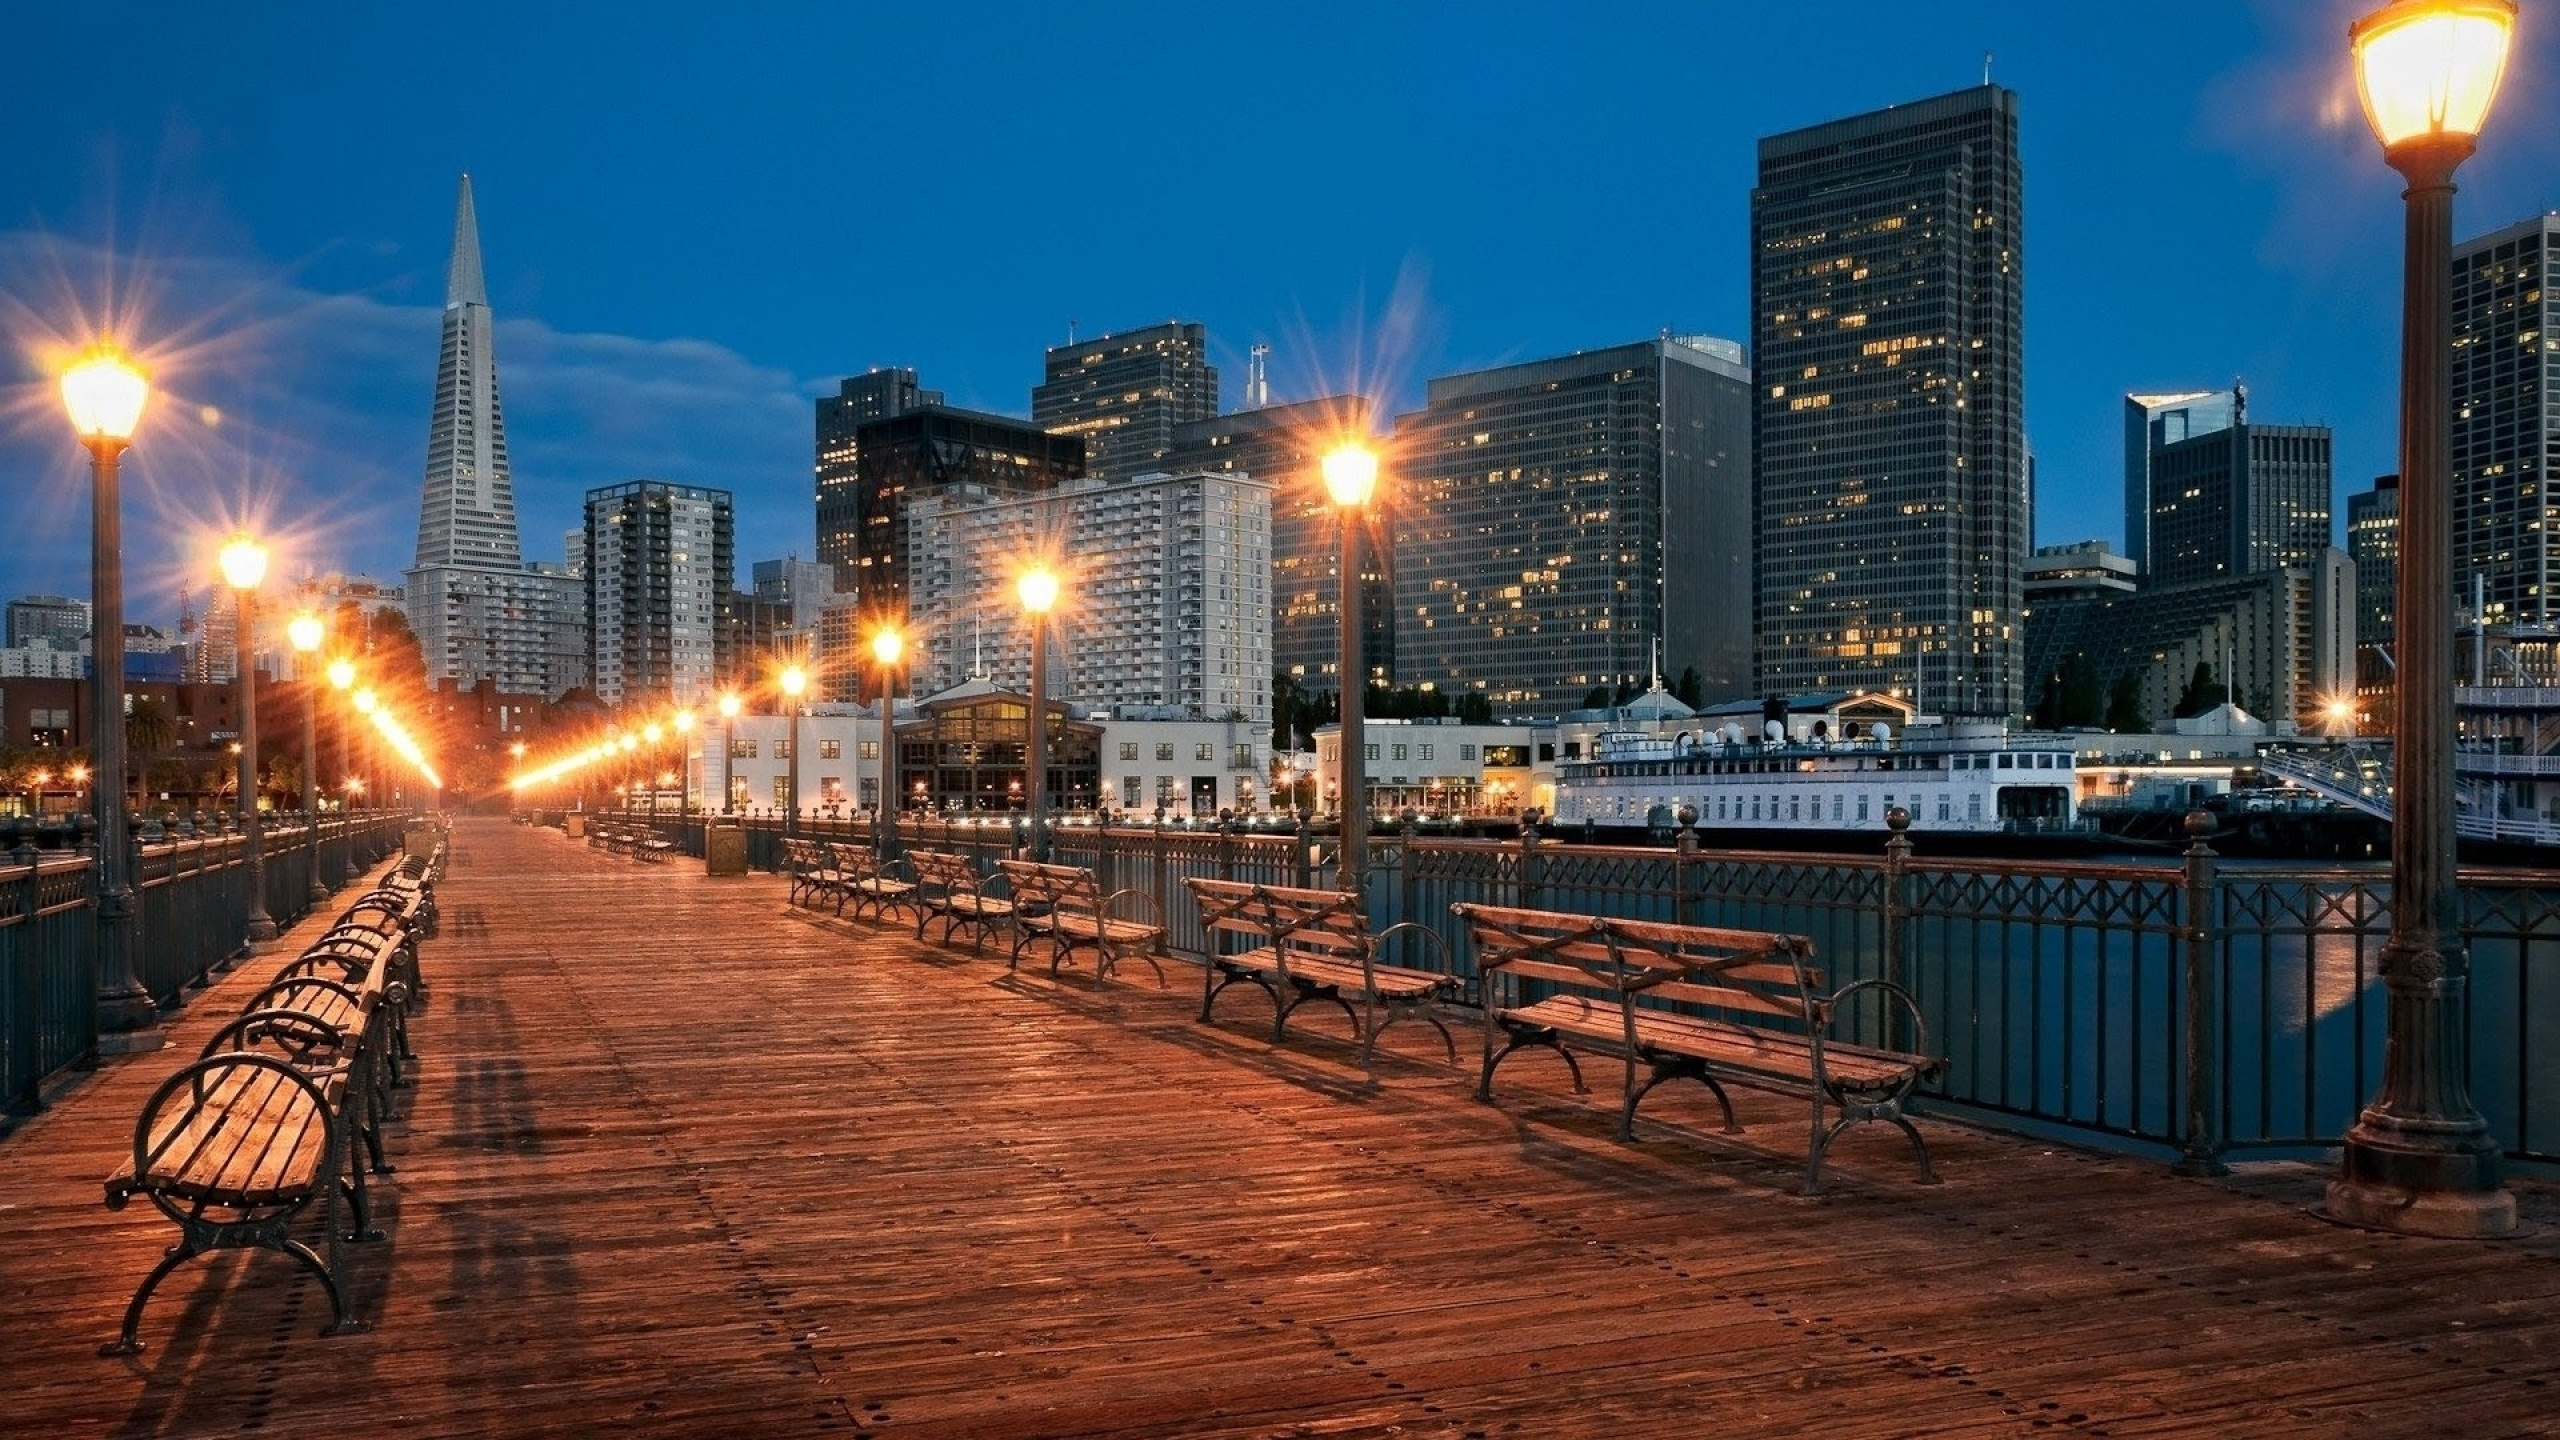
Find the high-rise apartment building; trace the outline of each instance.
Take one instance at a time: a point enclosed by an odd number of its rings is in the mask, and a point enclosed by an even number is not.
[[[1021,420],[936,404],[925,404],[854,426],[855,480],[850,505],[823,506],[818,543],[820,559],[832,565],[836,586],[857,596],[862,626],[908,623],[906,511],[913,500],[949,487],[974,485],[1002,494],[1036,494],[1083,475],[1083,444],[1077,436],[1053,434]]]
[[[2347,499],[2347,548],[2356,570],[2356,627],[2359,644],[2369,646],[2391,643],[2395,631],[2399,541],[2398,536],[2399,475],[2378,476],[2372,490],[2351,494]]]
[[[818,398],[815,408],[815,483],[818,562],[830,566],[834,582],[848,591],[855,589],[856,549],[861,512],[858,431],[863,425],[943,403],[943,392],[922,389],[913,368],[885,368],[842,380],[838,395]]]
[[[67,651],[77,651],[88,636],[91,624],[89,603],[68,597],[45,595],[25,595],[6,603],[5,644],[10,649],[36,647]]]
[[[730,492],[655,480],[591,489],[586,496],[586,557],[584,582],[592,625],[592,668],[596,693],[607,704],[693,703],[714,691],[727,666],[720,619],[734,577],[734,521]]]
[[[2179,584],[2304,565],[2331,543],[2332,433],[2322,426],[2271,426],[2248,421],[2244,415],[2230,425],[2156,448],[2151,455],[2151,514],[2146,583]]]
[[[2452,263],[2451,505],[2452,579],[2467,606],[2477,576],[2485,623],[2548,627],[2560,620],[2560,497],[2550,489],[2560,471],[2560,212],[2523,222],[2455,246]]]
[[[1660,339],[1435,379],[1428,383],[1424,409],[1397,418],[1387,518],[1392,527],[1398,680],[1483,693],[1496,707],[1547,711],[1578,705],[1593,686],[1644,685],[1658,662],[1668,674],[1695,667],[1716,699],[1750,693],[1750,376],[1740,345],[1702,337]]]
[[[1351,395],[1244,411],[1178,426],[1166,469],[1250,475],[1271,482],[1272,665],[1307,690],[1335,690],[1339,660],[1339,577],[1341,561],[1339,518],[1320,476],[1322,455],[1342,442],[1372,439],[1374,411],[1368,397]],[[1395,675],[1395,610],[1385,558],[1363,547],[1361,611],[1363,671],[1382,682]]]
[[[813,625],[836,591],[832,566],[822,561],[804,561],[795,556],[754,562],[751,568],[753,594],[758,601],[780,607],[785,624],[801,629]]]
[[[2023,207],[2016,94],[1988,85],[1762,139],[1752,218],[1755,510],[1759,689],[1782,694],[1866,687],[1909,695],[1917,684],[1931,709],[1978,716],[2014,714],[2021,708],[2021,570],[2028,544],[2028,464],[2022,424]]]
[[[2152,484],[2152,456],[2159,448],[2230,427],[2241,416],[2246,402],[2238,386],[2226,390],[2127,394],[2125,398],[2125,554],[2139,571],[2150,564],[2153,491]]]
[[[1098,478],[1117,478],[1161,469],[1176,443],[1176,427],[1216,416],[1219,396],[1218,370],[1207,362],[1205,328],[1197,323],[1172,322],[1051,348],[1046,353],[1044,381],[1032,391],[1032,421],[1051,432],[1079,436],[1085,444],[1085,474]]]
[[[555,697],[578,679],[563,669],[557,648],[563,632],[583,628],[584,615],[561,611],[572,590],[524,566],[494,360],[494,324],[485,284],[471,183],[467,174],[460,183],[414,566],[406,574],[406,609],[421,646],[427,681],[468,689],[488,680],[501,694]]]
[[[1189,719],[1270,719],[1270,480],[1239,473],[1153,473],[1114,480],[1083,479],[1040,494],[999,493],[980,486],[948,487],[910,501],[912,604],[921,621],[910,634],[912,685],[927,696],[980,672],[1017,691],[1028,682],[1029,635],[1011,583],[1015,558],[1048,535],[1071,577],[1053,626],[1052,695],[1115,708],[1168,708]]]

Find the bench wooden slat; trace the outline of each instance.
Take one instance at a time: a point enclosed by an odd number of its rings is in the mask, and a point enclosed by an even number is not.
[[[1312,1000],[1331,1000],[1351,1015],[1365,1066],[1373,1054],[1378,1033],[1401,1018],[1418,1018],[1438,1029],[1454,1062],[1456,1042],[1435,1009],[1454,990],[1455,973],[1447,967],[1437,971],[1380,963],[1368,924],[1365,899],[1358,894],[1186,876],[1213,942],[1200,1019],[1210,1021],[1217,996],[1236,982],[1254,983],[1271,996],[1275,1007],[1273,1042],[1282,1040],[1290,1014]],[[1220,936],[1242,937],[1257,942],[1241,949],[1216,954],[1215,943]]]

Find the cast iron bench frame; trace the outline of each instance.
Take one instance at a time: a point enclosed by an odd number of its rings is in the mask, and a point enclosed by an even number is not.
[[[1090,947],[1096,952],[1095,984],[1102,984],[1125,950],[1136,954],[1155,970],[1161,988],[1169,984],[1158,956],[1162,953],[1165,930],[1160,907],[1152,896],[1131,886],[1103,896],[1095,873],[1088,868],[1005,858],[998,863],[1013,901],[1015,937],[1007,967],[1016,970],[1023,948],[1037,937],[1050,942],[1050,972],[1054,978],[1062,961],[1079,948]],[[1150,918],[1118,914],[1123,902],[1135,899],[1155,914]]]
[[[1291,1013],[1311,1000],[1340,1004],[1353,1023],[1362,1066],[1369,1065],[1379,1033],[1399,1019],[1421,1019],[1439,1032],[1453,1065],[1458,1057],[1453,1035],[1434,1009],[1454,999],[1459,983],[1445,938],[1416,921],[1401,922],[1373,935],[1369,932],[1365,900],[1360,894],[1185,876],[1210,939],[1200,1020],[1209,1023],[1217,995],[1237,983],[1259,986],[1276,1006],[1271,1039],[1279,1044]],[[1437,970],[1378,963],[1377,956],[1390,939],[1407,932],[1427,937],[1441,961]],[[1260,945],[1234,953],[1217,953],[1222,936],[1260,940]]]
[[[949,946],[956,930],[966,925],[973,931],[973,951],[982,951],[984,938],[991,928],[1012,926],[1015,906],[1008,895],[990,894],[988,889],[1004,885],[1002,873],[981,876],[971,858],[956,853],[910,848],[904,856],[915,883],[916,936],[921,940],[932,917],[939,914],[945,920],[941,943]]]

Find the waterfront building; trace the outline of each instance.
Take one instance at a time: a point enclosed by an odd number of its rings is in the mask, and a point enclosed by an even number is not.
[[[548,577],[529,574],[523,563],[494,354],[494,323],[485,283],[471,183],[467,175],[460,181],[414,564],[405,576],[406,610],[422,650],[427,681],[469,689],[487,677],[501,693],[543,693],[553,684],[557,588]]]
[[[817,562],[828,565],[834,582],[848,590],[854,589],[861,507],[858,434],[863,425],[943,403],[943,392],[922,389],[913,368],[876,368],[866,374],[841,380],[838,395],[818,398],[815,407],[815,483]]]
[[[2324,548],[2306,565],[2172,585],[2146,584],[2138,593],[2099,592],[2039,599],[2025,612],[2026,663],[2037,678],[2061,674],[2075,655],[2084,656],[2108,692],[2130,671],[2138,708],[2155,728],[2166,729],[2199,664],[2244,707],[2282,734],[2314,725],[2328,699],[2352,692],[2354,679],[2354,566],[2342,551]]]
[[[1069,481],[1056,490],[1027,496],[972,486],[949,487],[909,500],[911,603],[909,674],[920,693],[948,690],[977,674],[1014,688],[1027,687],[1030,661],[1028,629],[1013,596],[1013,574],[1044,536],[1071,579],[1068,605],[1052,620],[1054,692],[1107,708],[1160,707],[1189,718],[1270,721],[1270,480],[1240,473],[1192,472]]]
[[[2245,403],[2244,393],[2236,386],[2228,389],[2178,392],[2130,393],[2125,396],[2124,472],[2125,556],[2133,562],[2138,575],[2150,565],[2153,498],[2152,456],[2164,447],[2228,428],[2242,413]]]
[[[92,619],[89,602],[61,596],[27,595],[9,601],[6,607],[5,646],[12,649],[35,646],[63,650],[76,650],[87,639]]]
[[[2304,565],[2331,543],[2332,435],[2325,426],[2271,426],[2248,421],[2244,413],[2229,425],[2157,448],[2152,455],[2152,499],[2146,581],[2171,585]]]
[[[2023,211],[2016,94],[1987,85],[1762,139],[1752,209],[1757,681],[1762,693],[1872,689],[1906,696],[1923,687],[1931,703],[1965,715],[2009,715],[2021,709],[2021,569],[2028,547],[2027,453],[2022,422]]]
[[[2560,301],[2560,211],[2522,222],[2455,246],[2452,261],[2451,503],[2452,578],[2467,607],[2477,578],[2483,622],[2548,631],[2560,617],[2553,586],[2560,585],[2560,500],[2550,489],[2560,469]]]
[[[2131,594],[2139,588],[2137,567],[2130,557],[2115,552],[2104,540],[2093,540],[2037,548],[2026,563],[2023,574],[2024,595],[2030,608],[2039,601],[2113,594]]]
[[[1177,427],[1216,416],[1219,396],[1218,371],[1208,363],[1204,325],[1172,322],[1076,342],[1046,350],[1043,382],[1031,391],[1032,422],[1055,433],[1078,436],[1084,443],[1084,474],[1097,478],[1120,478],[1163,468],[1175,445]]]
[[[730,492],[661,481],[638,481],[587,492],[585,588],[592,625],[592,669],[596,694],[607,704],[692,703],[713,692],[726,668],[718,619],[723,600],[734,586],[734,516]]]
[[[2372,489],[2347,497],[2347,548],[2356,570],[2356,625],[2360,646],[2387,645],[2393,639],[2398,565],[2398,474],[2378,476]]]
[[[1308,691],[1338,691],[1340,534],[1339,515],[1323,484],[1320,467],[1323,454],[1346,440],[1369,440],[1374,423],[1371,401],[1365,396],[1349,395],[1254,409],[1177,426],[1164,469],[1251,475],[1271,483],[1271,663]],[[1394,599],[1385,582],[1392,569],[1387,556],[1365,543],[1362,551],[1361,648],[1364,674],[1382,682],[1396,675]],[[1386,488],[1391,496],[1401,488],[1401,478],[1390,471]],[[1362,538],[1373,542],[1381,533],[1372,527]]]
[[[864,626],[908,625],[908,508],[914,501],[952,487],[977,487],[992,493],[1029,496],[1084,474],[1083,440],[1072,435],[1056,435],[1020,420],[930,402],[854,426],[852,447],[855,478],[849,505],[841,494],[823,508],[818,539],[820,559],[832,565],[835,585],[854,596]]]
[[[1668,337],[1430,380],[1423,409],[1397,418],[1385,525],[1391,526],[1397,681],[1482,694],[1497,707],[1526,712],[1574,703],[1593,687],[1643,683],[1656,672],[1696,668],[1713,696],[1750,692],[1750,373],[1738,344],[1704,337]]]

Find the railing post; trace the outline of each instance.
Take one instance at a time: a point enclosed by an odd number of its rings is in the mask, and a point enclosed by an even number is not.
[[[1885,813],[1890,838],[1885,845],[1879,943],[1879,977],[1909,992],[1909,908],[1907,888],[1912,845],[1909,838],[1910,812],[1897,805]],[[1887,1048],[1907,1051],[1914,1042],[1907,1013],[1898,1003],[1885,1005],[1885,1043]]]
[[[1672,918],[1675,925],[1690,925],[1695,923],[1691,898],[1698,847],[1694,826],[1696,815],[1693,809],[1683,806],[1678,816],[1681,826],[1675,841],[1672,881]]]
[[[1524,816],[1520,832],[1521,851],[1516,882],[1517,894],[1513,903],[1516,908],[1530,909],[1539,908],[1538,902],[1543,880],[1543,859],[1540,848],[1540,840],[1534,822]]]
[[[2186,1089],[2185,1124],[2181,1158],[2172,1166],[2175,1173],[2192,1176],[2217,1176],[2229,1173],[2221,1157],[2217,1055],[2218,1007],[2212,967],[2216,940],[2214,916],[2216,857],[2206,840],[2213,831],[2212,817],[2201,809],[2188,813],[2184,825],[2192,843],[2185,852],[2183,1014],[2182,1042]]]
[[[1414,811],[1409,808],[1403,813],[1396,856],[1398,911],[1386,919],[1392,924],[1419,919],[1419,892],[1420,880],[1414,862],[1417,839],[1417,818]]]
[[[1311,816],[1309,811],[1301,809],[1296,812],[1294,835],[1292,885],[1297,888],[1312,888],[1313,877]]]

